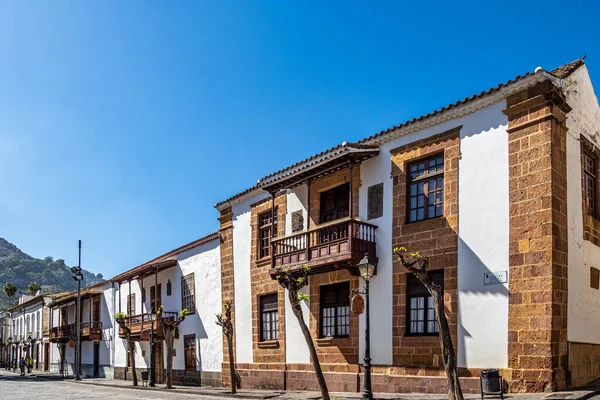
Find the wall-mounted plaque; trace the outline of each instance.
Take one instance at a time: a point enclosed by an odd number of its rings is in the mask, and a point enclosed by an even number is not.
[[[291,216],[292,222],[292,231],[293,233],[301,231],[304,229],[304,219],[302,210],[300,210],[292,212]]]
[[[369,187],[368,190],[368,218],[369,220],[382,217],[383,215],[383,182]]]

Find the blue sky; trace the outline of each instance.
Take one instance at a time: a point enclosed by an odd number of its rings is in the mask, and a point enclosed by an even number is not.
[[[593,79],[600,80],[600,7],[594,2],[533,2],[513,1],[461,3],[454,2],[284,1],[27,1],[0,1],[0,235],[34,256],[63,258],[71,265],[77,262],[77,239],[83,239],[83,267],[108,277],[218,229],[216,203],[252,185],[262,176],[343,141],[357,140],[542,66],[547,70],[585,55]]]

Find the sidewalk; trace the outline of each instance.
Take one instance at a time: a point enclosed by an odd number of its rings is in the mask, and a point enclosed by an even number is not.
[[[178,386],[168,391],[164,385],[159,385],[155,388],[142,387],[142,381],[139,382],[140,386],[134,388],[131,381],[116,380],[100,378],[85,378],[81,381],[68,381],[77,384],[81,384],[105,386],[136,390],[163,391],[191,394],[202,396],[263,400],[269,399],[278,400],[315,400],[320,399],[320,392],[312,391],[283,391],[267,390],[239,389],[235,395],[230,393],[229,389],[225,388]],[[505,394],[504,399],[527,400],[539,400],[543,399],[554,400],[580,400],[589,399],[596,395],[600,395],[600,385],[593,385],[581,390],[576,390],[561,392],[537,394]],[[447,400],[447,395],[431,394],[424,394],[376,393],[374,398],[385,400]],[[331,399],[360,399],[363,393],[357,392],[345,393],[333,391],[330,395]],[[465,395],[466,400],[482,399],[480,394]],[[485,396],[485,399],[499,399],[499,396]]]

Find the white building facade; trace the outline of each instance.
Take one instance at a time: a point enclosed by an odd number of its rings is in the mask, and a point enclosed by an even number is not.
[[[81,376],[109,378],[113,377],[112,359],[115,330],[113,299],[113,286],[111,282],[103,282],[99,284],[81,289]],[[50,372],[64,376],[75,376],[77,332],[76,328],[77,292],[69,292],[55,299],[50,305],[50,328],[49,336],[51,344],[50,349]]]
[[[305,291],[311,300],[303,308],[331,391],[355,391],[362,386],[365,319],[350,312],[350,294],[362,285],[355,265],[367,252],[378,260],[377,274],[371,281],[371,352],[374,392],[423,391],[444,393],[443,361],[431,302],[423,287],[393,258],[393,248],[400,245],[429,257],[434,278],[443,285],[445,304],[465,392],[479,392],[479,369],[499,368],[510,391],[547,391],[585,383],[600,376],[600,312],[593,305],[599,302],[597,259],[600,251],[597,158],[600,153],[600,118],[598,102],[582,59],[552,71],[539,70],[354,143],[344,143],[258,180],[258,185],[216,205],[221,214],[221,264],[223,280],[222,298],[234,302],[236,362],[244,387],[284,389],[317,389],[306,344],[283,291],[273,279],[275,266],[308,264],[312,271]],[[587,153],[590,172],[586,175],[581,163]]]
[[[48,322],[49,310],[48,305],[52,300],[51,295],[37,295],[33,296],[23,294],[19,296],[19,303],[6,311],[10,314],[8,338],[5,338],[11,342],[8,346],[9,356],[13,363],[18,363],[22,359],[29,360],[32,370],[47,370],[47,361],[48,356],[45,350],[48,343]]]
[[[138,374],[150,370],[152,350],[150,345],[151,331],[154,327],[155,374],[157,383],[164,383],[167,351],[160,323],[152,324],[150,317],[162,304],[164,317],[176,316],[185,308],[190,313],[178,327],[178,336],[174,342],[173,374],[174,384],[186,385],[221,386],[222,350],[222,333],[220,327],[215,324],[215,314],[221,312],[220,236],[215,233],[190,243],[113,278],[115,285],[115,312],[125,313],[135,341],[135,365]],[[115,338],[114,368],[115,372],[115,379],[131,379],[131,370],[124,333],[117,332]]]

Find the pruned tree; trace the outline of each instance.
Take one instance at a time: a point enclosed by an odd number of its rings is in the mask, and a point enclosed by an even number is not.
[[[321,392],[322,400],[329,400],[329,393],[317,354],[315,346],[309,329],[304,320],[303,313],[300,302],[309,300],[308,295],[300,292],[301,289],[307,285],[310,268],[306,265],[302,265],[300,269],[293,271],[291,268],[282,266],[276,267],[276,278],[281,287],[287,290],[288,294],[288,298],[293,313],[297,319],[304,337],[309,349],[313,366]]]
[[[31,282],[28,287],[28,291],[31,295],[35,295],[40,289],[41,291],[41,287],[38,283],[34,282]]]
[[[165,318],[163,312],[164,309],[162,305],[158,308],[157,316],[162,322],[164,337],[167,349],[166,378],[166,389],[173,389],[172,379],[173,361],[174,345],[174,341],[177,331],[178,326],[183,322],[189,313],[187,309],[181,310],[178,316]]]
[[[9,297],[9,303],[12,307],[13,300],[13,297],[16,295],[17,291],[17,287],[14,283],[10,282],[9,282],[4,285],[3,290],[5,294]]]
[[[404,268],[415,275],[432,297],[437,322],[439,330],[439,338],[442,350],[443,361],[448,383],[448,395],[450,400],[463,400],[463,395],[458,375],[458,371],[456,355],[452,341],[449,327],[445,312],[443,291],[441,286],[432,280],[429,274],[429,261],[428,257],[423,257],[418,252],[408,253],[405,247],[400,247],[393,250],[398,259]]]
[[[225,300],[223,303],[223,308],[224,312],[216,315],[217,320],[216,324],[222,327],[223,334],[224,334],[227,340],[228,353],[229,359],[229,365],[231,385],[231,393],[235,395],[238,384],[236,377],[235,365],[233,347],[233,325],[231,315],[231,301]]]
[[[120,328],[122,329],[125,335],[129,356],[132,375],[133,386],[138,386],[138,382],[136,370],[135,359],[135,343],[132,337],[131,333],[131,329],[129,325],[129,321],[128,316],[124,313],[120,312],[115,314],[115,319]]]

